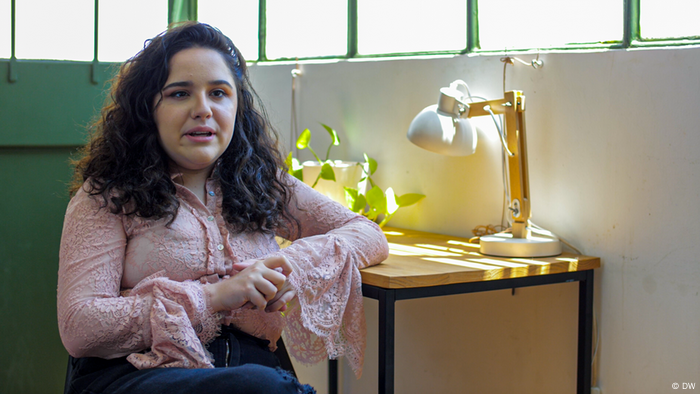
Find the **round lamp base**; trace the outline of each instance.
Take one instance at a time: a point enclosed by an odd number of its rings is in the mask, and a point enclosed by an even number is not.
[[[559,238],[554,238],[538,236],[531,236],[527,238],[513,238],[512,233],[500,233],[492,235],[484,236],[480,237],[480,254],[504,257],[545,257],[556,256],[562,253],[561,244]]]

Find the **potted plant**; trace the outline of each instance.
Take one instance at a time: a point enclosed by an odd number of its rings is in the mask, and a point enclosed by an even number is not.
[[[340,141],[336,131],[325,124],[321,124],[331,137],[331,142],[326,151],[325,160],[321,159],[311,146],[311,133],[309,129],[305,129],[296,141],[296,147],[301,150],[308,149],[317,161],[307,161],[300,164],[290,153],[287,158],[287,165],[293,175],[318,191],[337,202],[344,203],[345,199],[344,187],[357,187],[362,177],[362,163],[337,160],[330,160],[330,151],[333,146],[338,146]]]
[[[354,212],[361,214],[378,223],[381,228],[386,224],[401,207],[406,207],[414,204],[426,197],[422,194],[412,193],[397,196],[391,187],[384,190],[376,184],[372,178],[376,171],[378,164],[374,159],[364,154],[364,163],[329,160],[331,148],[340,144],[337,132],[326,124],[321,124],[331,137],[331,142],[326,152],[325,160],[321,160],[310,145],[311,139],[311,132],[307,127],[296,141],[296,147],[301,150],[308,149],[317,161],[308,161],[300,164],[290,151],[286,161],[287,166],[291,174],[338,202],[343,203]]]

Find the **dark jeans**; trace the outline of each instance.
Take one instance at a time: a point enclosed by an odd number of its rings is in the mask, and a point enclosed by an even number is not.
[[[211,394],[273,394],[282,393],[299,394],[316,393],[312,387],[300,384],[290,371],[286,371],[280,368],[280,362],[276,355],[268,350],[269,342],[249,335],[231,327],[224,327],[221,335],[210,344],[208,350],[214,355],[214,369],[161,368],[138,370],[127,361],[125,357],[108,360],[94,357],[78,358],[70,358],[66,384],[65,394],[158,394],[202,393]]]

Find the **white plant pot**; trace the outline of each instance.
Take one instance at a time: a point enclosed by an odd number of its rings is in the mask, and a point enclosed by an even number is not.
[[[358,189],[362,193],[364,193],[364,181],[360,184],[363,175],[362,164],[357,162],[336,160],[331,162],[335,173],[336,181],[331,181],[320,179],[314,189],[335,201],[340,203],[345,206],[347,206],[344,187],[349,187]],[[314,161],[307,161],[302,163],[303,169],[303,176],[304,182],[311,187],[321,171],[322,163]]]

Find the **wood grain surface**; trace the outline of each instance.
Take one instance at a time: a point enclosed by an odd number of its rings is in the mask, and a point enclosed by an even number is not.
[[[388,240],[390,249],[389,258],[380,264],[361,270],[362,283],[391,289],[421,287],[459,283],[493,280],[588,270],[600,267],[600,258],[564,253],[558,256],[542,258],[508,258],[487,256],[479,254],[479,244],[470,244],[466,238],[402,229],[385,227],[384,232]]]

